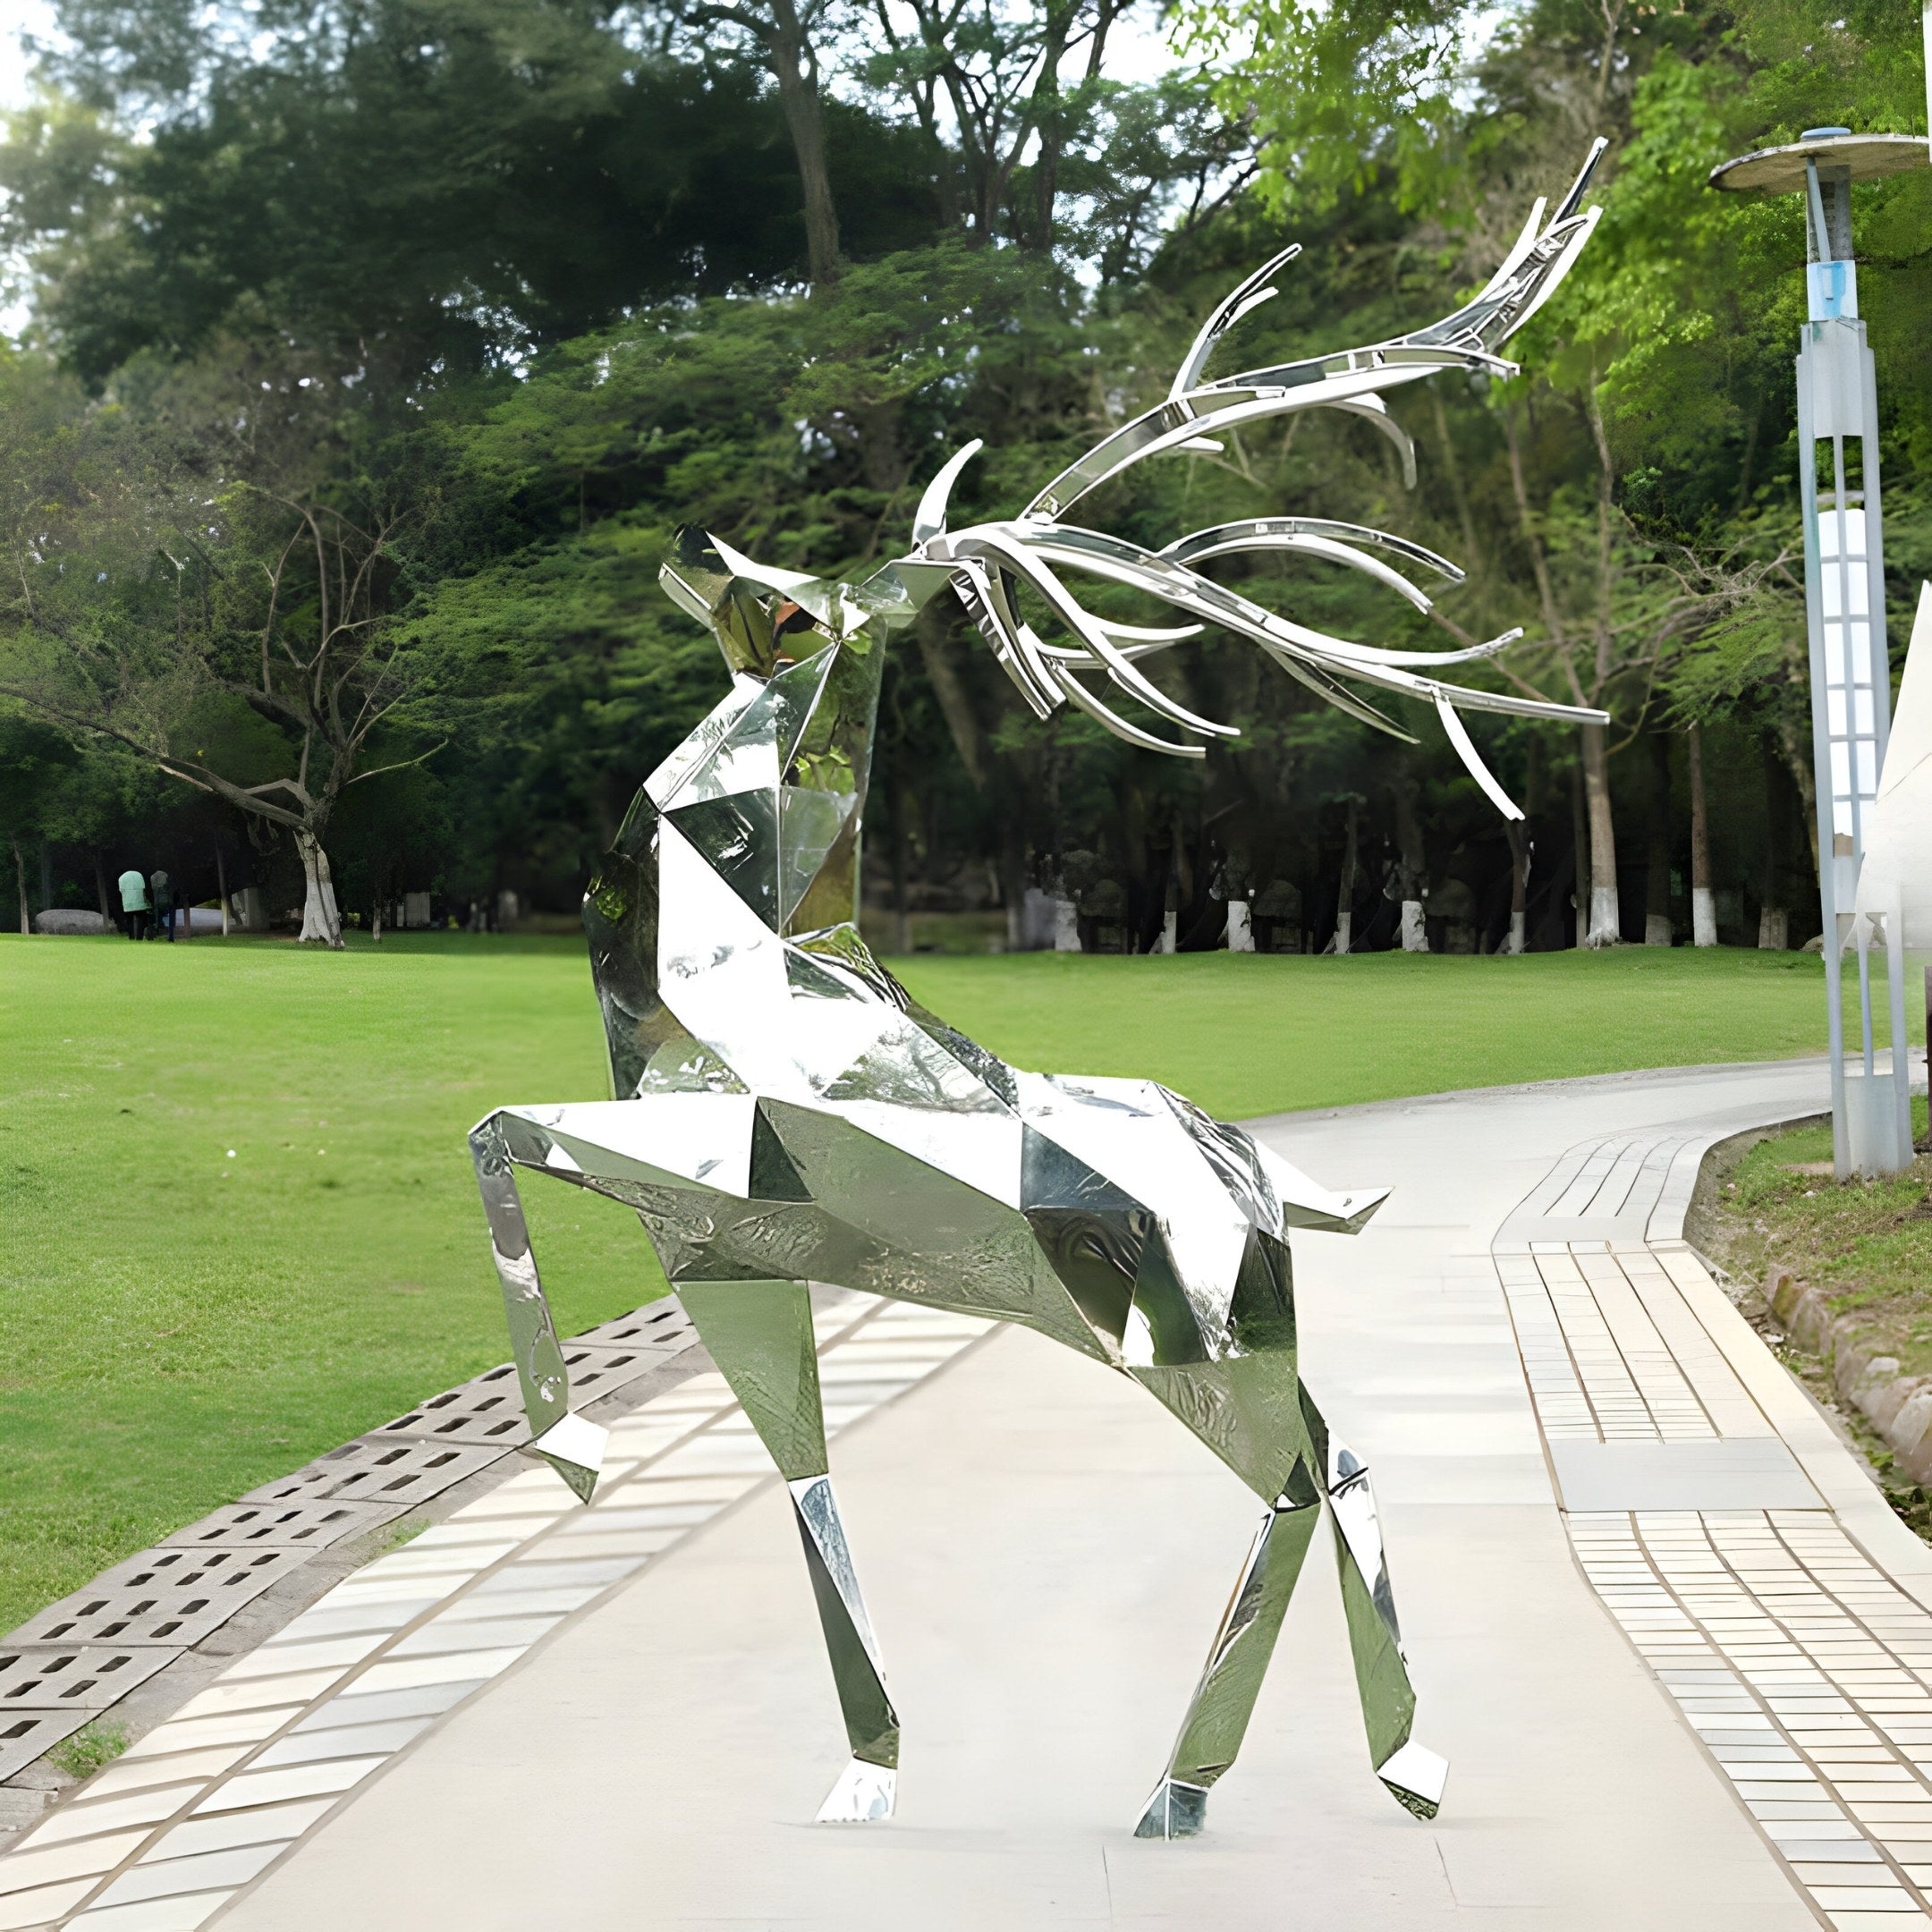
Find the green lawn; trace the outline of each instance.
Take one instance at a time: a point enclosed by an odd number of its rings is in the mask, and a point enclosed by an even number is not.
[[[582,948],[570,941],[410,935],[331,957],[275,942],[201,940],[176,946],[0,936],[0,1282],[6,1344],[0,1382],[0,1631],[159,1535],[504,1356],[501,1316],[463,1143],[464,1128],[492,1104],[598,1097],[605,1089],[601,1045]],[[902,968],[919,997],[1021,1064],[1157,1076],[1225,1116],[1630,1067],[1800,1054],[1820,1046],[1821,967],[1809,955],[1632,951],[1526,958],[917,958]],[[572,1330],[636,1304],[663,1284],[634,1218],[576,1190],[530,1188],[532,1225],[563,1325]]]

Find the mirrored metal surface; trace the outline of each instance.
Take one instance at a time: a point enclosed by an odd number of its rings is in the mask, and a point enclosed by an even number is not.
[[[1292,250],[1250,276],[1208,319],[1165,401],[1107,437],[1013,518],[949,533],[946,498],[970,451],[947,463],[919,504],[911,552],[854,586],[768,568],[697,530],[682,531],[662,581],[677,606],[712,630],[732,674],[730,691],[644,784],[587,898],[585,914],[615,1098],[497,1110],[470,1140],[536,1453],[587,1498],[597,1481],[602,1432],[571,1411],[568,1378],[518,1198],[517,1170],[543,1172],[634,1208],[714,1359],[789,1485],[852,1757],[819,1817],[849,1823],[892,1810],[901,1730],[828,1476],[809,1294],[812,1281],[1025,1325],[1133,1378],[1214,1451],[1267,1507],[1139,1835],[1182,1837],[1201,1829],[1208,1791],[1234,1761],[1318,1519],[1330,1515],[1370,1759],[1395,1799],[1425,1818],[1440,1803],[1446,1766],[1411,1738],[1414,1705],[1368,1470],[1332,1435],[1300,1377],[1290,1231],[1360,1232],[1384,1195],[1329,1191],[1154,1081],[1021,1072],[920,1008],[865,945],[856,917],[863,818],[884,655],[926,600],[950,584],[1038,715],[1072,702],[1134,744],[1187,750],[1123,716],[1082,681],[1097,674],[1165,725],[1212,739],[1229,733],[1166,694],[1140,665],[1212,623],[1232,630],[1350,716],[1401,733],[1352,688],[1361,683],[1425,699],[1478,779],[1512,812],[1461,725],[1457,706],[1576,721],[1601,715],[1441,683],[1432,673],[1508,643],[1434,655],[1347,643],[1260,608],[1195,568],[1242,550],[1287,548],[1355,571],[1424,611],[1430,599],[1397,565],[1457,577],[1448,562],[1386,533],[1310,519],[1259,518],[1183,536],[1158,552],[1055,519],[1131,465],[1256,419],[1319,405],[1365,414],[1413,458],[1381,394],[1443,368],[1509,369],[1496,352],[1567,273],[1593,225],[1578,184],[1550,218],[1540,201],[1492,283],[1453,318],[1372,347],[1207,382],[1205,367],[1225,332],[1262,301]],[[1066,586],[1076,574],[1138,589],[1187,623],[1128,625],[1090,614]],[[1067,640],[1043,639],[1024,614],[1022,591]]]

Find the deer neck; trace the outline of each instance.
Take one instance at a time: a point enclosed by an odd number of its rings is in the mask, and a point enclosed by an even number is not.
[[[763,678],[741,673],[731,691],[644,784],[586,900],[585,918],[618,1095],[634,1091],[647,1067],[678,1057],[680,1035],[710,1038],[713,1027],[691,1024],[700,1006],[785,1001],[784,939],[857,923],[864,802],[874,742],[885,643],[883,625],[864,631],[838,640],[806,639],[798,657]],[[752,972],[747,962],[760,953],[769,968]]]

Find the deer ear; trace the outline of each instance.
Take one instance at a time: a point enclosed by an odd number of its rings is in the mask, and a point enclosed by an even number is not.
[[[952,456],[928,483],[915,513],[912,532],[914,543],[921,543],[945,533],[946,528],[946,510],[952,487],[963,468],[984,447],[982,439],[974,438]]]

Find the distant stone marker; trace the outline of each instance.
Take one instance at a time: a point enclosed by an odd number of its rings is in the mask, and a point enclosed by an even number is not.
[[[93,936],[106,934],[110,928],[107,919],[98,911],[78,909],[49,909],[36,914],[34,920],[34,928],[38,934],[58,936]]]

